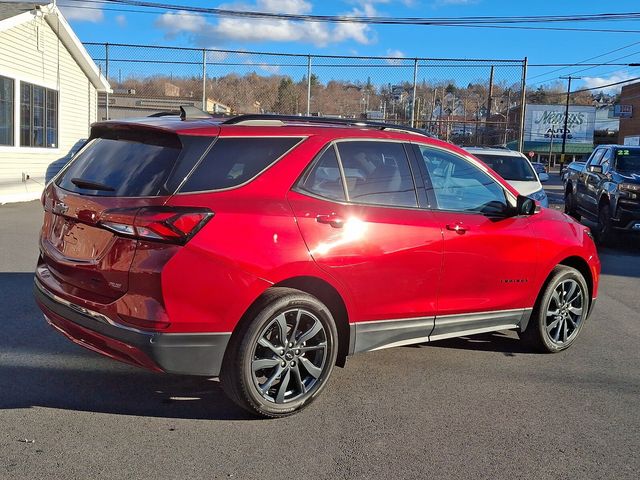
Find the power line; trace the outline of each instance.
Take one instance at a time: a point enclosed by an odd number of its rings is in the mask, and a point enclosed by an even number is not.
[[[605,66],[605,64],[601,64],[603,65],[595,66],[589,66],[585,68],[577,70],[568,75],[572,75],[596,68],[600,66]],[[619,57],[616,58],[611,60],[613,62],[626,58],[636,55],[640,54],[640,51],[637,51],[630,54]]]
[[[536,31],[562,31],[575,32],[598,33],[619,33],[640,34],[640,30],[609,29],[597,28],[548,27],[532,26],[500,25],[494,25],[438,24],[431,26],[442,27],[465,28],[510,29]],[[92,7],[87,5],[69,5],[65,3],[58,3],[58,5],[65,6],[69,8],[96,10],[123,13],[152,14],[159,14],[166,13],[166,10],[145,10],[121,8]],[[215,14],[183,12],[179,11],[180,15],[191,16],[215,16]],[[84,1],[82,0],[63,0],[63,2]],[[91,3],[104,3],[97,0],[93,1],[87,0]]]
[[[470,24],[442,23],[429,26],[457,28],[477,28],[500,29],[525,30],[532,31],[561,31],[572,32],[603,33],[640,34],[640,30],[592,28],[556,27],[528,26],[506,25],[474,25]],[[65,2],[78,2],[83,1],[86,3],[105,4],[108,0],[61,0],[64,2],[57,4],[69,8],[105,11],[123,13],[150,14],[158,14],[167,13],[167,10],[159,9],[149,10],[145,10],[129,8],[120,8],[94,7],[86,5],[70,5]],[[196,13],[178,10],[178,14],[186,16],[216,16],[219,14],[209,13]]]
[[[588,58],[582,61],[578,61],[576,65],[583,65],[581,64],[587,65],[586,61],[587,62],[606,56],[631,47],[640,44],[640,41],[634,42],[604,53]],[[529,78],[530,80],[551,74],[560,71],[564,70],[568,67],[563,67],[565,68],[560,68],[537,75]],[[534,83],[536,84],[546,82],[544,81]]]
[[[569,94],[570,95],[607,88],[614,86],[625,84],[640,80],[640,76],[628,79],[607,84],[594,87],[580,89],[578,90],[570,91]],[[565,92],[545,92],[546,95],[551,96],[560,96],[558,95],[564,96],[568,94]]]
[[[441,25],[448,26],[481,25],[492,26],[496,25],[531,23],[615,22],[640,20],[640,12],[591,14],[585,15],[568,15],[562,16],[556,15],[511,17],[489,16],[461,17],[398,17],[339,15],[325,15],[282,13],[216,8],[150,2],[139,0],[84,0],[84,3],[103,4],[118,4],[141,8],[152,8],[171,11],[187,12],[229,17],[314,22],[370,24],[385,25]],[[71,2],[78,2],[83,0],[65,0]],[[640,33],[637,29],[628,32]],[[78,5],[73,8],[82,8]]]

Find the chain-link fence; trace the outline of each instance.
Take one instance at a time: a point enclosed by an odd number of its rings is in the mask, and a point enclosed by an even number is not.
[[[86,43],[89,53],[111,83],[114,92],[99,100],[99,119],[112,119],[144,116],[163,111],[176,111],[180,105],[192,105],[214,114],[275,113],[294,115],[319,115],[387,122],[419,128],[448,141],[462,145],[511,145],[521,147],[522,116],[527,60],[449,59],[305,55],[135,45]]]

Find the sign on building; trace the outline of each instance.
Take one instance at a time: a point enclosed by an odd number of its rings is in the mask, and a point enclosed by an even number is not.
[[[564,135],[565,105],[527,105],[525,119],[525,141],[550,142],[562,141]],[[570,106],[566,133],[567,143],[593,143],[596,112],[596,108],[591,106]]]
[[[613,110],[613,117],[616,118],[632,118],[633,110],[633,106],[631,105],[622,105],[618,104],[620,105],[614,105]]]

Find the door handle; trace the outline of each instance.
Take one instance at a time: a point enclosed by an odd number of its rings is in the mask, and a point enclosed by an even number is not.
[[[342,228],[345,222],[342,216],[334,214],[328,215],[316,215],[316,222],[323,224],[327,224],[335,228]]]
[[[459,224],[447,224],[446,227],[447,230],[453,231],[461,235],[465,233],[466,233],[467,229],[463,224],[457,223]]]

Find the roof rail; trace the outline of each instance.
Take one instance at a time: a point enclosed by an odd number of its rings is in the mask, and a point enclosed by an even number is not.
[[[283,125],[288,122],[293,123],[323,124],[328,125],[340,125],[358,127],[373,128],[383,130],[399,131],[429,137],[433,137],[426,132],[418,129],[404,126],[364,120],[339,118],[286,115],[270,114],[246,114],[233,117],[221,123],[228,125],[256,125],[260,124],[267,125]]]
[[[151,114],[146,117],[150,118],[156,118],[168,116],[179,116],[181,112],[175,111],[159,111],[161,112],[156,112]]]

